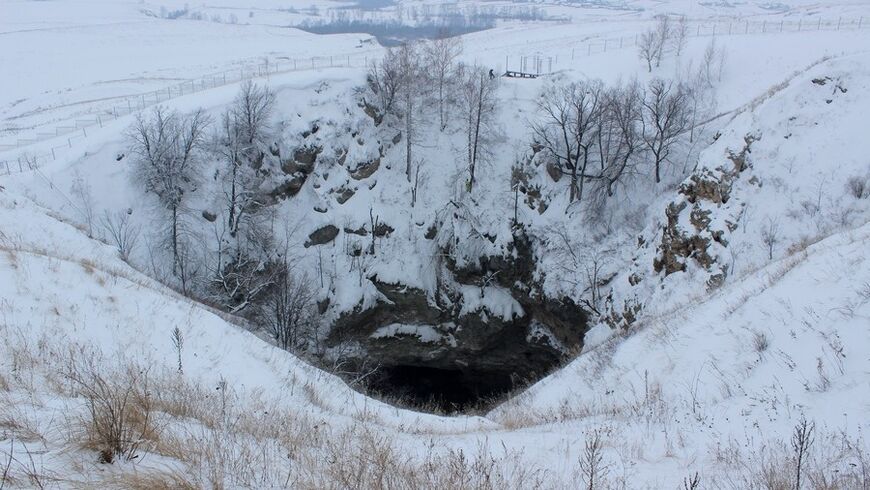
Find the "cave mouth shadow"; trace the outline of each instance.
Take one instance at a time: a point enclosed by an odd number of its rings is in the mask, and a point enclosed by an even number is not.
[[[382,366],[375,378],[368,383],[368,390],[372,393],[390,398],[405,406],[426,411],[453,414],[480,410],[492,404],[519,386],[511,375],[504,371],[484,371],[472,369],[449,369],[409,365]]]

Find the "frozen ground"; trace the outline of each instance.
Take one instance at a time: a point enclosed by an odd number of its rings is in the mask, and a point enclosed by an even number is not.
[[[366,473],[381,464],[397,474],[425,472],[426,464],[460,468],[466,479],[426,481],[424,486],[486,486],[473,478],[489,466],[514,487],[574,488],[581,483],[585,443],[602,435],[607,488],[677,488],[690,473],[701,472],[703,488],[750,488],[769,467],[789,467],[789,434],[802,415],[818,424],[811,469],[816,483],[868,467],[870,399],[870,284],[868,199],[853,198],[844,190],[848,177],[870,175],[864,119],[870,108],[870,30],[847,29],[720,36],[716,42],[728,52],[728,66],[716,91],[718,117],[709,127],[720,139],[700,154],[701,168],[721,165],[728,150],[740,151],[745,134],[761,135],[751,156],[752,170],[735,185],[735,201],[746,208],[727,257],[737,273],[713,295],[702,294],[703,273],[696,271],[618,294],[642,294],[650,307],[626,336],[595,329],[585,353],[556,373],[487,414],[476,417],[441,417],[398,409],[356,393],[338,380],[271,346],[216,313],[187,300],[119,260],[111,247],[87,238],[81,230],[81,208],[68,189],[77,175],[87,178],[98,209],[147,209],[147,200],[116,161],[131,115],[92,128],[35,170],[0,177],[0,423],[0,465],[15,486],[131,486],[134,477],[169,472],[196,486],[343,486],[336,465]],[[357,48],[361,35],[319,37],[281,27],[301,15],[282,11],[282,2],[263,2],[255,9],[237,9],[227,0],[201,8],[226,20],[235,9],[239,24],[152,18],[141,11],[182,8],[183,2],[0,2],[0,145],[30,138],[111,107],[117,100],[263,61],[378,55],[377,48]],[[573,18],[570,24],[509,24],[465,37],[465,58],[499,68],[520,56],[552,56],[559,77],[648,77],[629,42],[655,12],[681,13],[703,26],[745,22],[853,22],[870,13],[868,2],[636,2],[587,9],[566,3],[546,8]],[[96,464],[93,452],[82,445],[78,419],[86,412],[67,368],[98,358],[107,378],[123,379],[125,366],[150,366],[163,433],[143,443],[142,459],[111,466]],[[362,67],[308,69],[262,77],[279,95],[279,113],[340,118],[343,97],[364,79]],[[532,100],[547,79],[503,82],[500,91],[505,142],[500,155],[510,162],[522,148]],[[352,209],[336,208],[349,223],[365,222],[371,203],[384,205],[405,230],[412,217],[399,214],[406,195],[384,186],[355,195]],[[202,107],[216,114],[235,97],[236,84],[173,96],[165,104],[184,111]],[[683,60],[668,59],[656,75],[676,74],[701,55],[711,37],[694,37]],[[308,191],[282,211],[309,227],[319,223],[309,210],[322,196]],[[637,202],[649,207],[646,237],[654,237],[673,191]],[[0,151],[0,161],[16,162],[22,154],[47,154],[57,139]],[[771,260],[758,235],[775,218],[782,230]],[[177,326],[184,336],[183,374],[178,375],[171,332]],[[181,386],[196,396],[185,413],[169,398]],[[401,270],[426,266],[397,248]],[[375,454],[374,448],[390,448],[382,462],[354,459],[354,454]],[[433,174],[433,189],[449,189],[448,170]],[[648,265],[651,252],[628,247],[623,256],[637,255]],[[238,417],[236,425],[209,417],[221,411]],[[841,481],[841,488],[862,488],[867,479]],[[565,217],[545,215],[542,225],[559,225]],[[438,161],[439,148],[420,151],[430,161]],[[634,229],[617,239],[634,243]],[[483,205],[505,199],[494,193]],[[297,132],[308,118],[288,127]],[[416,329],[422,340],[434,332]],[[443,197],[433,190],[431,206]],[[831,77],[826,86],[812,79]],[[833,84],[849,89],[835,94]]]

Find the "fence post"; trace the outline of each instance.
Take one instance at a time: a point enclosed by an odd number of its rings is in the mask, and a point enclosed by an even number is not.
[[[53,159],[53,160],[57,160],[56,159],[55,149],[53,148],[52,147],[51,151]]]
[[[839,31],[841,26],[842,18],[841,16],[838,20],[837,29]]]
[[[732,23],[729,23],[728,36],[732,35]]]
[[[591,55],[591,52],[592,46],[590,42],[588,45],[587,55]]]
[[[623,37],[620,37],[620,49],[622,49],[624,45],[624,44],[623,40],[624,41]]]
[[[799,19],[798,33],[799,32],[801,32],[802,24],[802,19]]]
[[[766,33],[766,21],[764,21],[763,24],[762,29],[762,33]]]
[[[86,129],[84,126],[82,129],[84,137],[87,137]]]
[[[746,24],[745,34],[748,34],[749,32],[749,22],[747,19]]]
[[[817,30],[821,30],[821,16],[818,20],[818,26]]]
[[[700,33],[701,27],[699,24],[697,27],[697,31],[696,36],[700,36]]]
[[[780,33],[784,32],[783,31],[784,20],[781,20],[780,27]]]
[[[604,50],[605,54],[607,52],[607,48],[608,44],[607,45],[608,40],[606,38],[604,41]]]
[[[858,25],[858,29],[861,29],[862,27],[863,21],[863,17],[864,16],[860,17]]]
[[[101,118],[98,114],[97,118],[99,125],[102,128],[103,127],[101,119]]]

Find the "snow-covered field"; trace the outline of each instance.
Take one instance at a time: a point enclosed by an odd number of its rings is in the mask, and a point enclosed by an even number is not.
[[[365,64],[384,52],[364,34],[318,36],[286,27],[336,3],[259,1],[256,8],[230,0],[190,6],[207,20],[162,19],[185,1],[0,1],[0,461],[1,487],[77,488],[99,486],[136,488],[682,488],[697,472],[701,488],[792,488],[794,473],[793,429],[804,419],[816,425],[801,488],[868,488],[870,478],[870,190],[854,195],[852,179],[870,181],[866,116],[870,110],[870,1],[699,2],[695,0],[538,3],[561,22],[501,22],[496,28],[463,36],[463,59],[502,71],[526,56],[548,59],[555,73],[533,80],[503,80],[498,88],[500,138],[494,163],[480,170],[484,191],[476,202],[495,230],[513,199],[505,177],[526,151],[536,95],[551,81],[599,78],[607,82],[681,75],[697,67],[712,38],[727,57],[712,95],[711,117],[687,154],[685,168],[672,170],[661,189],[638,186],[600,247],[618,249],[605,265],[611,307],[643,303],[642,313],[627,330],[612,331],[603,322],[589,332],[583,353],[559,370],[486,413],[446,417],[399,408],[356,392],[339,379],[275,347],[231,316],[192,301],[145,274],[149,258],[144,246],[125,262],[111,246],[87,237],[87,210],[129,210],[140,225],[148,227],[157,204],[132,178],[121,155],[128,153],[127,131],[138,109],[160,104],[186,113],[201,107],[215,117],[235,98],[239,85],[228,72],[271,86],[277,97],[275,116],[289,145],[316,120],[329,122],[317,140],[327,146],[363,124],[349,116],[354,88],[364,83]],[[412,235],[447,205],[462,169],[457,134],[432,131],[416,151],[427,166],[422,205],[410,211],[398,147],[388,152],[370,187],[327,171],[316,173],[297,196],[280,206],[279,219],[307,233],[332,219],[346,229],[365,225],[376,208],[403,240],[384,241],[385,257],[366,265],[380,276],[430,291],[427,257],[407,253],[434,247]],[[652,270],[669,203],[689,200],[675,191],[686,174],[723,169],[747,144],[746,168],[732,178],[728,203],[703,204],[728,240],[709,253],[730,272],[721,288],[706,291],[710,271],[690,264],[686,271],[662,277]],[[102,465],[86,428],[89,415],[85,394],[95,385],[128,395],[136,409],[135,457]],[[685,54],[668,58],[650,75],[636,53],[636,36],[660,13],[688,16],[692,27]],[[300,247],[300,265],[314,273],[325,259],[333,271],[322,291],[342,308],[379,294],[346,274],[350,260],[337,244],[325,254]],[[554,210],[543,214],[522,206],[520,219],[541,231],[568,228],[585,247],[599,235],[564,211],[564,189],[540,180]],[[510,317],[521,307],[492,287],[462,304]],[[433,343],[442,335],[429,327],[397,324],[378,331],[383,336],[405,334]],[[583,296],[578,286],[553,273],[548,289]],[[337,204],[329,191],[356,184],[349,205]],[[378,154],[378,148],[362,144],[350,158],[363,160]],[[197,195],[189,205],[199,213],[217,204]],[[591,463],[601,472],[589,483]],[[427,2],[401,2],[406,9]]]

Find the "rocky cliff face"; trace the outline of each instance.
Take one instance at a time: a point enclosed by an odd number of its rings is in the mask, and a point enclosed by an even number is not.
[[[371,306],[360,305],[338,317],[327,340],[330,346],[354,345],[356,357],[377,361],[387,373],[413,368],[421,383],[437,384],[435,379],[450,372],[457,390],[485,392],[506,390],[519,383],[536,379],[557,366],[568,354],[581,346],[587,323],[587,312],[568,298],[547,298],[541,292],[540,281],[535,278],[535,246],[522,228],[516,228],[504,255],[484,255],[458,266],[449,247],[439,247],[439,256],[445,258],[437,268],[438,284],[435,294],[406,285],[382,281],[376,276],[367,278],[379,292],[378,300]],[[447,390],[439,394],[449,401],[459,395]]]
[[[692,270],[704,276],[707,290],[714,290],[723,284],[729,273],[729,263],[725,253],[729,243],[729,235],[734,232],[743,213],[745,204],[732,199],[732,189],[736,182],[751,165],[749,160],[753,143],[761,136],[750,134],[743,137],[743,147],[738,150],[727,150],[724,163],[714,166],[699,166],[678,188],[677,198],[668,203],[664,211],[665,221],[661,229],[653,231],[653,237],[641,237],[639,241],[640,246],[631,272],[627,277],[630,291],[638,291],[652,286],[642,283],[656,282],[674,273]],[[605,319],[612,327],[626,328],[633,324],[645,302],[640,294],[629,294],[616,300],[612,291],[608,304],[608,312]],[[643,262],[647,259],[652,251],[652,270]],[[757,180],[749,179],[749,184],[760,185]]]

